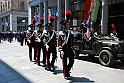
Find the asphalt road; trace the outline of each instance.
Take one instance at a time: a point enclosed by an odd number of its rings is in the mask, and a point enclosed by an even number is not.
[[[59,52],[58,55],[58,57],[56,62],[55,64],[55,68],[56,68],[55,72],[52,72],[45,70],[45,68],[41,66],[36,66],[38,65],[33,63],[35,62],[30,62],[28,58],[28,46],[24,45],[25,46],[20,46],[20,44],[14,40],[12,43],[2,41],[2,43],[0,43],[0,83],[124,83],[124,65],[119,61],[115,61],[115,62],[112,67],[105,67],[101,65],[100,64],[97,57],[91,58],[90,58],[86,55],[81,55],[80,53],[80,59],[75,59],[75,62],[73,67],[71,71],[71,79],[69,80],[65,80],[63,76],[62,66],[62,62],[59,56]],[[41,65],[42,63],[42,55],[41,57]]]

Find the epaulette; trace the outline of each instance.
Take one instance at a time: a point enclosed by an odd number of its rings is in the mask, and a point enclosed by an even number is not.
[[[59,35],[64,35],[63,31],[59,31]]]

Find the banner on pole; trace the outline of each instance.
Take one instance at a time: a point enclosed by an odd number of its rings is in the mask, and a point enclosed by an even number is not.
[[[84,15],[84,22],[87,22],[89,16],[88,12],[90,11],[91,3],[92,0],[86,0],[86,3]]]

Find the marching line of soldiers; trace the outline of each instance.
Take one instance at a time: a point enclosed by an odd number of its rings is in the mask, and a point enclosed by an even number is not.
[[[71,69],[74,63],[74,59],[73,42],[73,33],[70,29],[69,31],[70,25],[70,19],[72,14],[70,10],[68,10],[66,11],[66,15],[67,19],[65,20],[63,20],[59,23],[62,24],[64,27],[64,29],[61,34],[58,33],[59,35],[56,34],[56,31],[53,30],[53,26],[54,27],[52,23],[53,23],[54,19],[54,17],[52,16],[49,17],[49,24],[48,22],[45,26],[46,27],[49,29],[46,31],[44,30],[44,19],[42,16],[40,19],[40,24],[37,25],[38,28],[39,26],[39,30],[35,30],[35,26],[36,20],[35,18],[32,20],[33,24],[31,24],[27,27],[29,27],[32,29],[27,31],[26,39],[28,43],[29,51],[29,59],[31,62],[34,61],[38,66],[41,66],[40,61],[41,51],[42,48],[43,61],[43,65],[42,66],[45,67],[46,70],[54,72],[55,68],[55,62],[57,58],[57,50],[59,50],[61,59],[62,59],[63,70],[63,74],[65,79],[69,79],[70,78],[70,74],[69,72]],[[34,59],[33,61],[32,59],[32,47],[34,50]],[[57,47],[59,44],[59,49],[57,49]],[[67,60],[69,61],[67,64]],[[52,57],[51,59],[49,58]],[[58,39],[58,43],[57,41]]]
[[[1,40],[10,42],[11,44],[14,39],[16,41],[17,40],[20,44],[22,47],[23,45],[24,40],[25,40],[25,46],[27,41],[25,39],[26,39],[26,31],[23,30],[21,31],[16,32],[15,30],[14,32],[10,30],[8,31],[4,31],[0,32],[0,36]]]
[[[13,40],[14,34],[11,30],[6,32],[4,31],[0,32],[0,36],[3,41],[7,41],[6,40],[11,43]]]

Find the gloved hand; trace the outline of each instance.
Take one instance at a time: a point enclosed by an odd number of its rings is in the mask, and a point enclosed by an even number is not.
[[[62,51],[60,51],[60,58],[62,59],[64,55],[64,52]]]
[[[49,48],[49,47],[46,43],[45,45],[47,52]]]
[[[29,40],[26,41],[29,43],[31,43],[31,41]]]
[[[38,37],[38,42],[42,42],[41,41]]]
[[[40,42],[42,41],[38,38],[37,37],[35,41]]]

